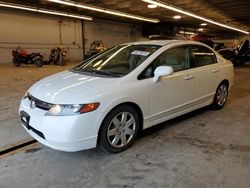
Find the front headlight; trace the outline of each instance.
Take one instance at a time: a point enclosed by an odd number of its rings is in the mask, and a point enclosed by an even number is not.
[[[46,114],[48,116],[61,116],[72,115],[84,113],[92,111],[97,109],[100,103],[96,102],[96,103],[83,104],[61,105],[56,104],[52,105],[52,106]]]

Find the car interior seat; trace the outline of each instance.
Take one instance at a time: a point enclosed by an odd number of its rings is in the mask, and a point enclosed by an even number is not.
[[[174,70],[175,72],[178,71],[183,70],[185,67],[184,58],[177,56],[178,55],[174,53],[172,54],[168,54],[165,59],[165,65],[171,66]]]

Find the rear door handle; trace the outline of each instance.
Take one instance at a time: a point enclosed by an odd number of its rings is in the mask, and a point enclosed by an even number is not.
[[[213,73],[216,73],[220,71],[217,69],[212,70]]]
[[[194,78],[194,75],[188,75],[183,78],[186,80],[190,80]]]

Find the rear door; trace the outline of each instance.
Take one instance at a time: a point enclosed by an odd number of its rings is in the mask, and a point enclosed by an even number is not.
[[[190,65],[193,71],[193,73],[195,77],[195,100],[200,103],[207,102],[212,100],[219,83],[218,82],[219,67],[216,56],[212,50],[205,46],[199,45],[190,45]]]

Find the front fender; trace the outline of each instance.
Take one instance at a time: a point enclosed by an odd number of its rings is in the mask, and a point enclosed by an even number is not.
[[[96,127],[93,128],[99,132],[99,130],[103,121],[110,111],[111,111],[116,107],[124,103],[133,103],[137,105],[141,108],[139,104],[137,104],[137,102],[132,99],[128,98],[118,98],[116,99],[109,102],[110,103],[103,104],[102,108],[100,112],[100,114],[97,120]]]

